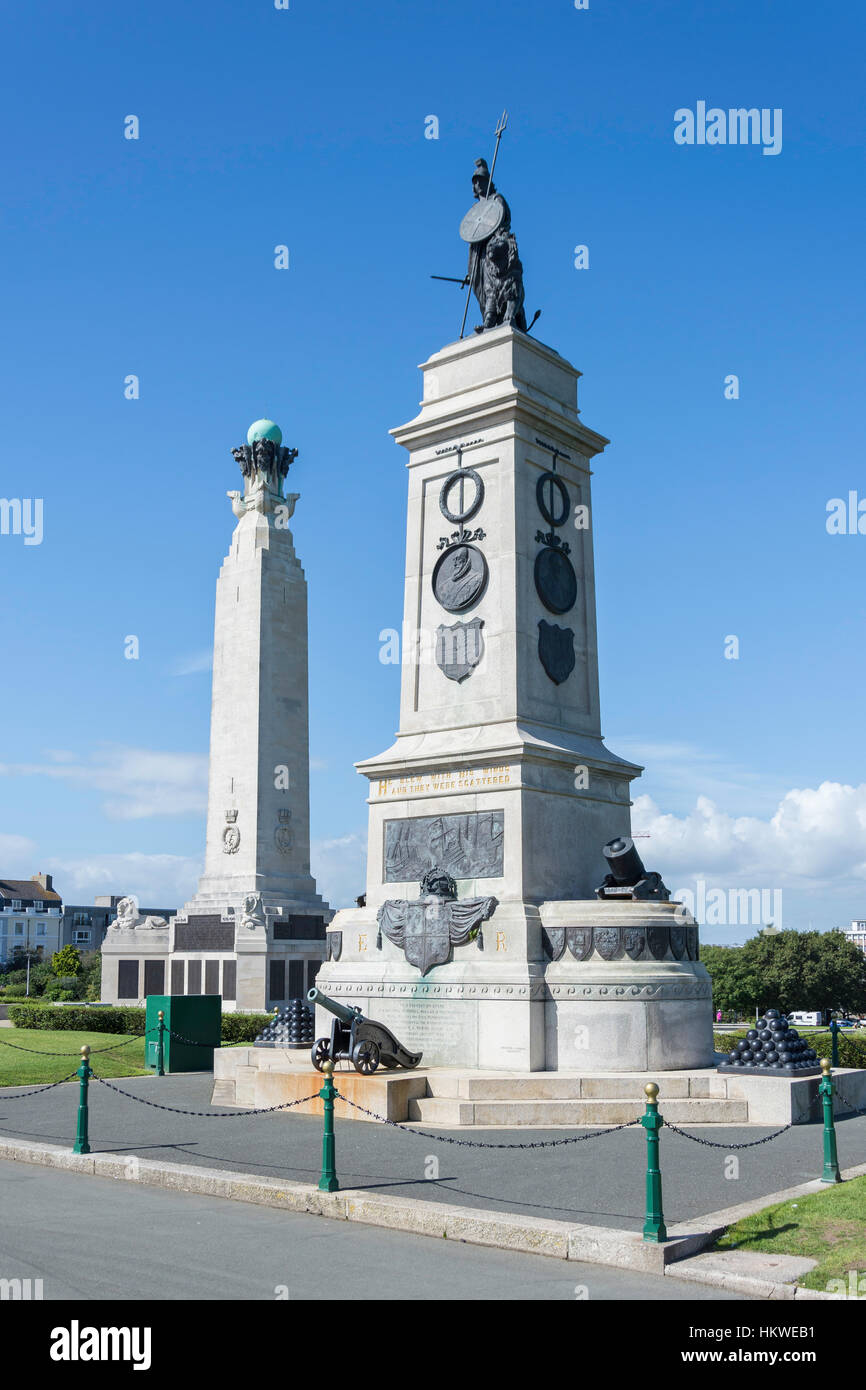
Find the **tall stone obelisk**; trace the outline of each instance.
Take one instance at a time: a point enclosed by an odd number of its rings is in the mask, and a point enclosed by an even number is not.
[[[297,451],[283,447],[280,428],[262,419],[249,428],[246,445],[233,451],[243,476],[245,489],[228,493],[237,524],[217,582],[205,866],[196,896],[163,928],[144,930],[143,925],[108,933],[102,998],[118,997],[124,974],[131,991],[135,972],[112,961],[116,953],[148,959],[137,992],[158,994],[158,948],[171,972],[162,985],[167,993],[222,993],[225,1007],[259,1011],[306,993],[321,962],[329,909],[318,893],[310,871],[307,590],[289,526],[298,494],[283,495],[283,483]],[[145,988],[149,967],[151,988]]]
[[[527,331],[522,272],[508,206],[481,159],[473,176],[474,203],[459,231],[471,248],[467,281],[478,299],[482,322],[474,334],[447,345],[424,362],[421,412],[391,433],[408,452],[407,545],[400,724],[394,745],[357,766],[370,783],[366,906],[338,912],[329,929],[329,955],[316,984],[378,1017],[431,1065],[510,1069],[666,1070],[709,1065],[712,1059],[708,976],[697,960],[697,929],[653,873],[646,876],[630,840],[630,783],[642,770],[604,746],[600,716],[591,498],[591,465],[609,441],[583,423],[578,405],[578,369]],[[632,866],[624,881],[606,882],[604,848],[613,869]]]

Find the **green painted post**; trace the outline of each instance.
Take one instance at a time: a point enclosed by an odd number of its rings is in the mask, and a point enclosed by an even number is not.
[[[165,1029],[164,1018],[164,1011],[160,1010],[158,1013],[158,1032],[157,1055],[157,1063],[156,1074],[161,1077],[165,1075],[164,1062],[164,1033]]]
[[[88,1139],[88,1084],[89,1078],[92,1073],[89,1064],[90,1046],[85,1044],[81,1048],[82,1061],[77,1073],[80,1083],[76,1139],[72,1152],[76,1154],[87,1154],[91,1152]]]
[[[830,1059],[822,1058],[820,1064],[824,1073],[818,1088],[823,1100],[824,1126],[824,1163],[821,1183],[838,1183],[842,1181],[838,1160],[833,1111],[833,1087]]]
[[[322,1159],[322,1171],[318,1187],[320,1191],[331,1192],[338,1190],[339,1184],[335,1169],[334,1100],[336,1089],[333,1083],[334,1062],[329,1058],[323,1064],[322,1069],[325,1079],[319,1095],[323,1100],[324,1110],[324,1125]]]
[[[646,1131],[647,1145],[646,1205],[646,1217],[643,1229],[643,1240],[661,1243],[668,1238],[663,1216],[661,1174],[659,1166],[659,1132],[664,1122],[658,1111],[658,1086],[654,1083],[649,1083],[644,1087],[647,1098],[645,1115],[639,1121]]]
[[[839,1025],[835,1019],[831,1019],[830,1025],[831,1041],[831,1063],[833,1068],[838,1068],[840,1064],[839,1059],[838,1043]]]

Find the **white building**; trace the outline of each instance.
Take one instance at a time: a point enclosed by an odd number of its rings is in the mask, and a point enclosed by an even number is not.
[[[850,928],[844,929],[844,933],[847,939],[857,945],[862,952],[866,955],[866,920],[855,920],[851,922]]]
[[[60,895],[53,890],[53,876],[39,872],[29,880],[0,880],[0,963],[5,964],[19,953],[23,964],[28,954],[33,958],[50,959],[51,955],[60,949],[63,923],[62,902]]]

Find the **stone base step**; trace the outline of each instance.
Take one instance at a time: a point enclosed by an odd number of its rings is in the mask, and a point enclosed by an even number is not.
[[[467,1099],[459,1097],[428,1097],[409,1100],[408,1120],[439,1125],[524,1126],[543,1128],[563,1126],[600,1125],[604,1126],[628,1123],[644,1113],[643,1099],[636,1096],[616,1099]],[[666,1100],[663,1112],[665,1118],[675,1124],[742,1124],[748,1121],[748,1103],[744,1100],[686,1098]]]
[[[566,1073],[495,1074],[437,1071],[427,1071],[428,1095],[437,1098],[482,1101],[539,1101],[628,1100],[644,1104],[647,1075],[631,1073],[583,1076]],[[726,1078],[713,1071],[704,1072],[660,1073],[652,1078],[658,1083],[665,1101],[690,1099],[723,1100],[730,1094]]]

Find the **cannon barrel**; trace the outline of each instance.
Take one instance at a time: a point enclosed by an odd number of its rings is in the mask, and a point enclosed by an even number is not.
[[[352,1024],[361,1013],[360,1009],[346,1006],[330,998],[313,986],[307,993],[307,1001],[311,1004],[321,1006],[346,1024]]]
[[[621,836],[604,845],[603,851],[611,876],[619,883],[626,885],[635,885],[647,875],[640,856],[631,837]]]

